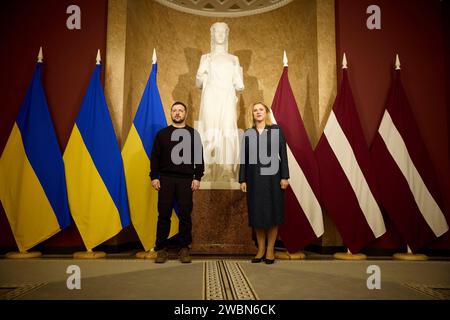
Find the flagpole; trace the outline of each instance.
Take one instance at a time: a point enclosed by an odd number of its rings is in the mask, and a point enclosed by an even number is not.
[[[393,254],[393,259],[396,260],[421,261],[428,260],[427,256],[423,254],[417,254],[413,253],[408,243],[407,246],[407,252],[405,253],[397,253]],[[399,56],[400,55],[396,54],[395,59],[395,64],[394,66],[395,72],[400,72],[401,68],[401,64],[400,61]]]
[[[347,252],[338,252],[333,255],[335,259],[340,260],[366,260],[367,258],[368,257],[364,254],[360,253],[353,254],[350,250],[351,249],[347,248]],[[344,51],[342,62],[342,68],[343,70],[348,68],[348,65],[346,55]]]
[[[285,260],[302,260],[306,258],[306,254],[304,252],[300,251],[292,253],[286,250],[282,251],[278,250],[280,251],[275,251],[275,257],[276,259]],[[288,66],[288,60],[287,55],[285,49],[283,52],[283,68]],[[271,118],[274,124],[276,121],[272,113],[271,114]]]
[[[18,252],[14,252],[16,251],[6,253],[5,257],[9,259],[24,259],[37,258],[42,256],[42,252],[36,251],[29,252],[26,250],[21,250]],[[37,63],[42,63],[43,61],[43,53],[42,46],[41,46],[38,53],[37,59]]]
[[[43,54],[42,45],[39,50],[38,57],[37,56],[37,61],[38,63],[42,63],[43,61]]]
[[[94,252],[91,248],[86,248],[88,249],[84,252],[76,252],[73,254],[73,258],[76,259],[97,259],[104,258],[106,257],[106,253],[102,251],[98,251]],[[96,57],[96,65],[100,65],[101,63],[101,56],[100,49],[98,49]]]
[[[140,259],[155,259],[157,254],[156,253],[153,248],[152,249],[145,251],[145,250],[137,252],[135,256]],[[154,47],[152,57],[152,65],[156,64],[157,63],[157,59],[156,50]]]

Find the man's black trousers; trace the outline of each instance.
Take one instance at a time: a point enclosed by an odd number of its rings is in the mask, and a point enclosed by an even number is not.
[[[178,208],[179,230],[179,234],[178,235],[180,247],[187,247],[191,244],[192,238],[191,232],[192,230],[192,225],[191,214],[193,206],[192,195],[193,193],[191,188],[192,178],[185,178],[160,175],[160,189],[158,193],[158,214],[156,244],[155,249],[156,251],[167,248],[168,243],[167,239],[170,231],[172,210],[174,206],[175,201]]]

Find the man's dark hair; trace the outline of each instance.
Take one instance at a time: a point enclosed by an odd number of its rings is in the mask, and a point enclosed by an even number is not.
[[[173,103],[171,107],[171,111],[173,107],[173,106],[178,105],[182,105],[187,113],[187,107],[183,102],[177,101]]]

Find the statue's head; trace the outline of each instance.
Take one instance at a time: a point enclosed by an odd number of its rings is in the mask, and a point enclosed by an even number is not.
[[[211,33],[211,51],[213,52],[215,51],[215,47],[218,45],[224,46],[226,51],[228,51],[228,42],[229,28],[227,24],[222,22],[217,22],[212,25],[210,29]]]

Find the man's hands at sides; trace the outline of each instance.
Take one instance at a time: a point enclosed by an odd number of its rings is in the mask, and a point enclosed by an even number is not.
[[[160,185],[160,181],[159,179],[155,179],[151,181],[152,186],[156,189],[154,190],[158,190],[159,191],[161,186]]]
[[[191,189],[192,191],[196,191],[199,190],[200,185],[200,181],[194,179],[191,184]],[[150,182],[155,190],[159,191],[161,187],[159,179],[155,179]]]

